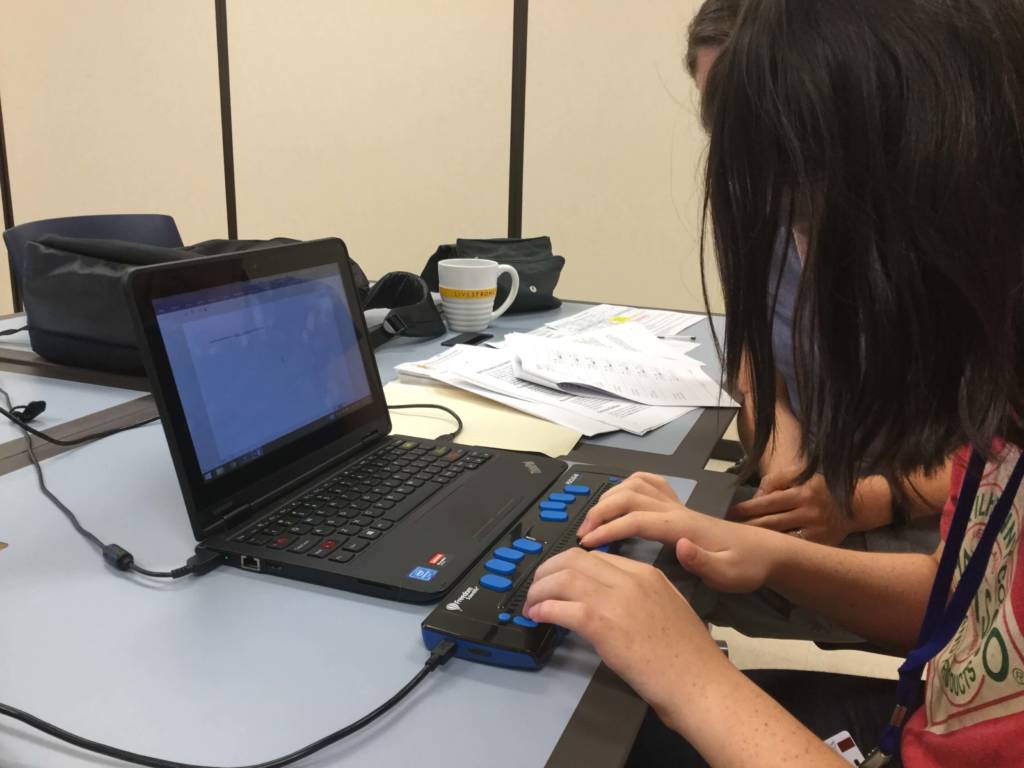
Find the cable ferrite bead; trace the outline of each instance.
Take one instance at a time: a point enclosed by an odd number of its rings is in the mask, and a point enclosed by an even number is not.
[[[118,545],[114,544],[109,544],[103,547],[103,556],[106,562],[117,569],[122,571],[126,571],[130,569],[134,563],[134,559],[132,554]]]

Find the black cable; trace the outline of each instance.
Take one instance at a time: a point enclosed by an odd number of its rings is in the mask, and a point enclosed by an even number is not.
[[[454,654],[456,647],[452,641],[444,641],[435,647],[422,669],[401,689],[386,702],[358,720],[337,731],[285,756],[249,766],[243,768],[283,768],[309,756],[355,733],[373,722],[400,702],[426,678],[429,673],[446,663]],[[171,761],[135,753],[93,741],[69,732],[28,713],[0,702],[0,715],[12,718],[53,737],[85,750],[151,768],[211,768],[215,767]]]
[[[126,426],[103,431],[72,439],[62,439],[53,437],[26,424],[26,419],[19,417],[18,409],[12,406],[10,397],[4,392],[8,408],[0,408],[0,414],[6,417],[22,430],[51,444],[63,447],[73,447],[98,440],[147,425],[159,420],[159,416]]]
[[[118,570],[129,571],[152,578],[178,579],[192,574],[202,575],[216,567],[220,561],[219,555],[206,550],[192,556],[184,566],[168,571],[153,571],[136,564],[131,553],[115,543],[106,544],[94,534],[82,526],[77,517],[46,485],[42,468],[32,444],[32,435],[59,446],[71,447],[95,441],[155,422],[157,417],[124,427],[103,431],[71,440],[61,440],[50,436],[25,424],[16,414],[9,394],[1,387],[0,392],[6,403],[7,408],[0,408],[0,412],[25,433],[27,452],[35,471],[39,488],[43,495],[64,514],[76,531],[99,549],[105,561]],[[433,404],[388,405],[388,409],[438,409],[450,415],[457,421],[457,429],[453,432],[442,436],[438,439],[453,441],[463,429],[463,422],[456,412],[445,406]]]
[[[107,544],[81,524],[76,515],[50,490],[46,484],[41,464],[35,452],[31,437],[38,432],[16,419],[12,418],[13,423],[24,432],[28,456],[36,474],[37,482],[41,492],[57,509],[61,511],[78,533],[99,549],[105,561],[117,569],[123,571],[130,571],[153,578],[166,578],[175,579],[192,574],[201,575],[213,569],[219,562],[219,557],[213,553],[205,550],[200,554],[193,555],[184,566],[168,571],[152,571],[136,564],[131,553],[114,543]],[[143,425],[138,424],[128,427],[97,434],[84,438],[79,442],[88,442]],[[12,409],[12,402],[9,393],[0,386],[0,394],[4,399],[8,409]],[[10,412],[0,409],[6,416]]]
[[[4,336],[13,335],[29,329],[27,325],[19,328],[9,329],[0,331],[0,337]]]
[[[406,404],[404,405],[388,405],[388,410],[415,409],[433,409],[440,410],[450,415],[454,418],[458,425],[456,430],[450,433],[441,436],[435,439],[442,440],[453,441],[463,430],[464,425],[461,419],[455,411],[445,406],[436,404]]]

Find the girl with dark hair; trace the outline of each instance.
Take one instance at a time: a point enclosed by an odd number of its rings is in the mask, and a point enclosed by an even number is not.
[[[638,474],[604,496],[579,531],[586,549],[636,535],[673,544],[680,563],[717,590],[742,592],[767,586],[880,645],[912,651],[890,699],[856,687],[849,696],[818,681],[800,680],[799,690],[830,691],[793,716],[728,663],[686,601],[658,570],[628,560],[581,548],[564,553],[539,567],[524,610],[532,619],[563,625],[589,638],[603,658],[649,702],[665,724],[686,739],[711,765],[846,765],[819,740],[849,726],[826,722],[828,712],[842,712],[865,726],[856,736],[864,748],[874,744],[866,724],[892,722],[880,740],[884,756],[901,752],[904,766],[1010,766],[1024,764],[1024,578],[1017,578],[1022,562],[1024,364],[1022,298],[1024,287],[1024,0],[747,0],[732,38],[710,73],[703,103],[711,129],[707,196],[729,321],[724,342],[727,377],[735,386],[744,354],[748,360],[754,415],[753,460],[766,450],[775,425],[776,377],[771,335],[771,260],[782,221],[804,265],[795,307],[794,347],[804,428],[800,447],[808,476],[821,471],[833,496],[848,505],[858,478],[877,473],[894,483],[920,469],[933,470],[959,449],[942,521],[943,542],[933,555],[872,553],[825,547],[782,532],[710,518],[685,508],[662,479]],[[664,747],[657,758],[680,764]],[[922,697],[917,685],[929,661]]]
[[[802,484],[794,484],[804,468],[800,449],[803,427],[795,364],[793,327],[796,299],[802,267],[795,247],[784,238],[776,241],[768,294],[772,303],[772,343],[776,374],[776,415],[774,432],[753,469],[761,476],[760,493],[755,501],[743,501],[732,512],[733,518],[797,534],[821,543],[838,544],[852,535],[886,527],[879,533],[851,539],[848,545],[871,549],[933,549],[937,540],[927,533],[908,537],[901,526],[909,519],[939,515],[949,486],[949,467],[943,466],[936,472],[915,471],[892,489],[882,476],[858,478],[848,516],[842,514],[828,494],[823,476],[817,475]],[[702,94],[711,68],[737,23],[744,0],[705,0],[689,27],[686,64]],[[736,387],[743,405],[738,423],[741,441],[748,452],[753,449],[755,427],[750,378],[744,356],[736,378]],[[887,528],[895,522],[896,530]],[[921,530],[931,530],[926,523]]]
[[[880,475],[858,477],[849,506],[845,509],[830,495],[825,478],[820,472],[803,479],[805,464],[800,449],[804,429],[797,382],[793,325],[802,267],[798,252],[783,230],[775,245],[769,283],[772,349],[775,367],[775,422],[771,437],[758,461],[746,463],[748,483],[739,487],[728,518],[789,533],[813,541],[850,548],[894,552],[933,552],[939,540],[938,519],[947,497],[950,481],[950,461],[932,472],[919,469],[893,487]],[[679,585],[703,619],[721,626],[732,626],[749,635],[851,643],[859,639],[823,618],[794,605],[768,589],[752,595],[725,596],[694,582]],[[709,72],[736,27],[745,0],[705,0],[691,21],[687,37],[686,66],[703,95]],[[755,428],[754,397],[746,358],[742,355],[733,395],[742,404],[737,424],[741,444],[749,456],[753,453]]]

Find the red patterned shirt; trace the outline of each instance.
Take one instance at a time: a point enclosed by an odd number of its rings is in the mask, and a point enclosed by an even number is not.
[[[928,665],[925,703],[910,719],[903,735],[902,756],[906,768],[983,766],[989,768],[1024,766],[1024,631],[1024,578],[1019,583],[1014,577],[1022,567],[1024,554],[1018,545],[1024,510],[1024,485],[996,542],[980,589],[955,637]],[[1016,446],[1003,446],[986,466],[954,576],[954,588],[1021,453]],[[942,537],[946,538],[969,456],[967,449],[956,455],[952,483],[953,493],[942,516]]]

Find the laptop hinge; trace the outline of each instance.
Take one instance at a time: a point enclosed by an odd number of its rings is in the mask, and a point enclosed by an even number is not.
[[[333,465],[343,463],[374,443],[387,436],[378,430],[374,429],[363,437],[356,445],[309,470],[301,475],[279,486],[272,491],[257,498],[246,502],[225,512],[218,520],[202,531],[208,536],[218,532],[245,518],[253,509],[261,507],[276,498],[286,495],[315,476],[323,472]]]

